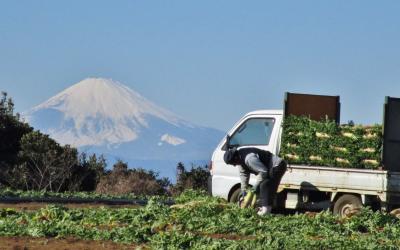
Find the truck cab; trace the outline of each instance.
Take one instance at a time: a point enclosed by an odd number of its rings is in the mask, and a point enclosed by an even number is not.
[[[282,126],[283,110],[258,110],[247,114],[238,121],[228,133],[231,144],[239,145],[239,147],[255,147],[269,151],[275,154],[279,154],[280,138],[282,130]],[[232,165],[227,165],[223,160],[223,156],[226,150],[226,138],[223,138],[213,153],[211,162],[212,185],[211,189],[213,195],[221,197],[233,202],[237,200],[240,189],[240,181],[238,171],[236,167]],[[255,184],[255,178],[253,174],[250,177],[250,185]]]

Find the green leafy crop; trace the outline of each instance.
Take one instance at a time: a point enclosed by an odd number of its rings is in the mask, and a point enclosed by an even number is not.
[[[286,159],[289,163],[296,164],[342,167],[357,168],[369,168],[373,169],[377,168],[381,165],[382,143],[382,126],[378,125],[368,126],[352,125],[338,125],[333,121],[328,120],[320,121],[315,121],[303,116],[302,117],[294,116],[289,116],[285,118],[283,125],[283,131],[281,151],[281,156]]]

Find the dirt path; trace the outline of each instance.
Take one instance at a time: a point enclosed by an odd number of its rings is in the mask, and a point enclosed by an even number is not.
[[[65,239],[43,238],[19,237],[0,237],[0,249],[3,250],[63,250],[101,250],[105,249],[116,250],[123,249],[121,250],[140,249],[149,249],[144,246],[140,246],[131,244],[128,245],[124,244],[118,244],[113,242],[107,241],[96,241],[80,240],[71,238]]]

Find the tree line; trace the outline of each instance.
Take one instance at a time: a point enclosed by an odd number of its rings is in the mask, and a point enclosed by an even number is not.
[[[205,167],[193,167],[187,172],[182,163],[178,164],[177,169],[179,174],[176,185],[172,185],[168,178],[159,178],[157,173],[140,168],[131,170],[125,162],[118,161],[111,170],[107,170],[107,164],[105,159],[102,155],[79,153],[77,149],[68,145],[61,145],[47,135],[35,130],[21,118],[19,114],[15,113],[13,100],[3,91],[0,98],[0,188],[8,187],[13,189],[28,190],[43,190],[56,192],[73,191],[95,191],[114,194],[132,193],[139,194],[155,194],[178,193],[187,188],[195,188],[206,189],[208,173]]]
[[[11,98],[9,98],[5,92],[1,92],[0,102],[0,186],[16,189],[29,190],[45,190],[57,192],[67,191],[90,191],[94,190],[105,170],[106,164],[104,157],[93,155],[88,156],[84,153],[79,154],[77,149],[67,145],[63,146],[58,143],[47,135],[35,130],[27,123],[22,120],[19,114],[14,112],[14,104]]]

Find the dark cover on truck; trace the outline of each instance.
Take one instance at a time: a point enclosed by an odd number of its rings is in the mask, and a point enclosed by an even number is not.
[[[384,136],[383,141],[383,161],[384,169],[397,172],[400,172],[400,98],[386,97],[386,100],[384,110]]]
[[[327,116],[329,120],[335,120],[339,125],[340,121],[340,96],[335,96],[315,95],[307,94],[291,93],[287,92],[285,98],[284,108],[285,116],[291,115],[302,116],[306,116],[318,121],[324,120]]]

